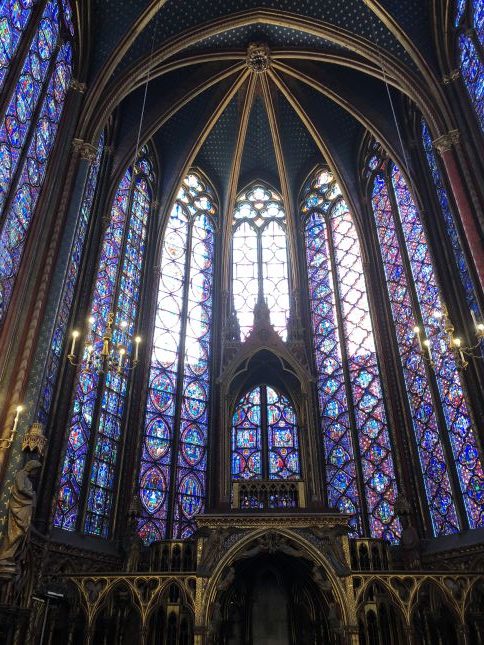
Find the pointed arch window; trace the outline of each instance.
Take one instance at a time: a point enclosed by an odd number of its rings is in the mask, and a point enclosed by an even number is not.
[[[395,542],[399,534],[399,524],[393,510],[397,489],[390,439],[361,254],[357,231],[340,189],[331,172],[325,169],[317,169],[303,188],[302,212],[304,223],[313,341],[321,419],[321,435],[325,460],[329,504],[344,512],[356,514],[352,521],[354,533],[361,535],[367,522],[371,535]]]
[[[457,41],[460,71],[470,99],[482,131],[484,132],[484,60],[483,56],[484,40],[484,8],[482,0],[460,0],[457,5],[455,17],[455,24],[457,31]]]
[[[234,307],[239,322],[242,340],[246,338],[252,328],[254,307],[258,300],[265,300],[268,306],[272,324],[285,341],[287,334],[287,319],[289,315],[289,293],[288,258],[285,210],[281,197],[267,185],[256,183],[240,194],[236,201],[233,220],[232,259],[233,280],[232,284]]]
[[[90,307],[90,326],[84,342],[83,360],[78,370],[66,449],[62,466],[53,525],[68,530],[82,529],[85,533],[105,537],[109,535],[112,520],[113,494],[118,471],[120,452],[123,440],[123,420],[126,412],[129,383],[129,375],[126,369],[102,375],[91,369],[85,369],[92,348],[101,348],[109,313],[114,312],[115,329],[112,342],[126,348],[126,356],[130,357],[133,351],[133,336],[136,329],[148,225],[152,199],[153,167],[145,147],[136,164],[136,173],[130,166],[122,178],[115,194],[108,225],[103,237]]]
[[[463,528],[462,522],[474,528],[484,524],[483,500],[484,477],[460,375],[441,323],[442,300],[420,214],[401,170],[391,161],[383,162],[373,155],[368,166],[372,206],[392,314],[416,445],[429,513],[435,536],[454,533]],[[456,501],[458,496],[463,502],[465,517],[459,518]],[[415,331],[419,327],[428,342],[428,349],[420,342]],[[431,370],[424,351],[432,357],[433,366]]]
[[[232,421],[232,480],[262,479],[267,480],[298,480],[301,476],[298,429],[294,407],[287,397],[270,386],[264,384],[254,388],[241,397],[235,409]]]
[[[203,176],[193,169],[183,181],[167,222],[159,263],[160,274],[144,426],[139,482],[142,511],[139,523],[139,533],[146,544],[165,538],[187,538],[194,530],[194,516],[203,510],[205,501],[211,364],[210,349],[212,326],[213,280],[217,208],[214,191]]]
[[[53,149],[72,72],[72,26],[69,3],[49,0],[45,5],[26,53],[4,113],[0,118],[0,325],[3,321],[12,295],[29,230],[44,181],[50,155]],[[11,61],[18,46],[21,35],[19,27],[25,28],[31,3],[19,1],[2,3],[3,16],[0,23],[5,29],[8,24],[8,35],[2,43],[2,55],[4,67]]]

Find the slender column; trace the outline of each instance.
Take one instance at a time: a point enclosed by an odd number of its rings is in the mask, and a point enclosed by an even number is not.
[[[455,153],[453,147],[459,142],[459,130],[452,130],[447,134],[439,137],[432,143],[441,156],[450,182],[462,224],[469,246],[470,250],[478,275],[481,287],[484,287],[484,250],[482,240],[474,218],[469,200],[458,169]]]

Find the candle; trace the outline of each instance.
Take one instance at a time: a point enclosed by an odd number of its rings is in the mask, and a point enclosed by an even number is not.
[[[423,351],[422,343],[420,335],[420,328],[417,326],[416,325],[413,329],[413,330],[416,335],[418,342],[420,350]]]
[[[120,372],[122,368],[123,359],[126,352],[126,349],[123,347],[122,346],[119,350],[119,358],[118,371]]]
[[[134,362],[136,362],[138,361],[139,349],[139,345],[141,341],[141,337],[140,336],[136,336],[135,339],[135,351]]]
[[[79,331],[75,330],[72,333],[72,343],[70,353],[70,355],[74,356],[75,346],[76,340],[79,336]]]
[[[12,431],[12,434],[13,436],[16,432],[19,420],[20,415],[21,411],[22,413],[23,407],[22,405],[18,405],[16,409],[16,414]]]

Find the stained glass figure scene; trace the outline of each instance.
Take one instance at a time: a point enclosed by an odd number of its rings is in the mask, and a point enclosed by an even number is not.
[[[459,372],[442,321],[443,314],[442,301],[422,221],[404,176],[398,167],[390,163],[382,164],[376,168],[372,182],[372,205],[394,324],[415,438],[431,521],[435,536],[455,533],[462,528],[457,514],[455,496],[461,494],[466,510],[466,520],[472,528],[483,525],[484,479],[475,438]],[[460,491],[453,489],[451,471],[457,475]],[[448,459],[447,444],[453,457],[451,464]]]
[[[399,524],[393,509],[397,493],[396,479],[390,439],[361,254],[357,231],[338,184],[329,170],[319,169],[310,177],[303,189],[301,209],[305,224],[306,253],[313,339],[321,420],[321,439],[326,467],[326,481],[330,506],[353,515],[351,523],[355,536],[363,533],[363,516],[368,516],[371,535],[395,542],[399,535]],[[359,490],[364,492],[365,498],[361,499]]]
[[[82,360],[78,369],[71,417],[54,518],[54,525],[71,531],[79,527],[80,516],[85,515],[83,530],[88,533],[105,537],[109,535],[112,518],[113,495],[123,434],[123,418],[128,390],[129,374],[126,368],[105,374],[87,368],[91,353],[101,348],[109,314],[114,312],[115,328],[113,343],[125,347],[127,360],[133,352],[133,340],[137,318],[149,215],[151,206],[153,173],[145,147],[136,165],[136,173],[130,166],[125,172],[118,186],[111,209],[110,220],[104,234],[91,301],[88,328],[84,339]],[[91,449],[93,453],[89,473],[85,472]],[[81,499],[81,491],[86,481],[87,499]]]
[[[2,324],[8,308],[30,228],[46,174],[50,155],[54,146],[72,73],[72,42],[65,39],[68,1],[61,12],[57,0],[49,0],[45,5],[41,18],[25,53],[18,77],[0,123],[0,219],[2,223],[0,231],[0,325]],[[13,56],[18,48],[22,34],[28,22],[33,3],[26,0],[1,2],[0,13],[0,87],[4,82]]]
[[[213,292],[213,267],[216,235],[215,220],[217,209],[213,190],[199,173],[191,171],[181,185],[165,229],[159,264],[160,274],[150,370],[148,395],[145,410],[144,431],[139,482],[142,510],[139,522],[139,533],[146,544],[168,537],[181,538],[188,537],[195,529],[193,517],[203,510],[205,501],[210,378],[210,351]]]
[[[299,434],[294,407],[286,396],[269,386],[261,385],[248,392],[239,400],[232,418],[232,480],[264,479],[269,480],[296,480],[301,478],[301,469],[299,453]]]
[[[289,309],[288,253],[287,248],[286,217],[281,197],[267,185],[255,184],[237,197],[233,218],[232,263],[233,279],[232,284],[234,305],[241,331],[241,339],[245,340],[253,326],[253,314],[255,305],[258,300],[265,300],[269,308],[271,323],[285,341],[287,334],[286,328]]]

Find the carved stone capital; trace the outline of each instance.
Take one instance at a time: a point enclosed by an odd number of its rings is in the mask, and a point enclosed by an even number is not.
[[[71,79],[70,83],[69,84],[70,89],[71,89],[82,94],[84,94],[85,93],[87,89],[87,85],[84,83],[82,83],[76,79]]]
[[[433,143],[434,148],[442,155],[444,153],[450,150],[459,143],[460,138],[460,134],[458,130],[452,130],[447,134],[443,135],[434,140]]]
[[[271,65],[271,55],[269,47],[263,43],[250,43],[247,50],[246,63],[249,68],[254,72],[259,73],[267,71]]]
[[[91,144],[80,139],[74,138],[72,142],[72,146],[74,151],[78,154],[81,159],[93,163],[96,159],[97,154],[97,150],[95,146]]]
[[[457,80],[460,76],[460,69],[456,68],[457,69],[452,70],[447,74],[442,77],[442,83],[446,85],[451,83]]]

